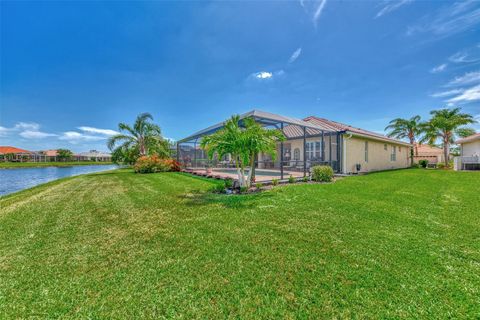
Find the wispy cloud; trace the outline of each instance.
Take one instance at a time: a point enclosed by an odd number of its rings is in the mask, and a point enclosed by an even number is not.
[[[394,11],[406,4],[407,4],[413,1],[411,0],[391,0],[385,2],[383,8],[376,14],[375,18],[378,18],[384,15]]]
[[[447,66],[447,64],[443,63],[445,64],[441,64],[435,67],[430,70],[431,73],[439,73],[445,70]]]
[[[318,5],[313,15],[313,18],[312,18],[315,28],[317,27],[318,21],[324,9],[327,2],[327,0],[320,0]]]
[[[40,125],[36,123],[30,122],[17,122],[13,127],[9,128],[0,126],[0,136],[4,137],[13,134],[17,134],[22,137],[26,139],[40,139],[57,136],[56,134],[44,132],[40,131]]]
[[[438,98],[442,98],[458,94],[464,91],[461,89],[453,89],[451,90],[450,90],[434,93],[430,95],[431,97]]]
[[[10,129],[14,131],[19,130],[32,130],[34,131],[39,130],[40,126],[39,124],[31,122],[19,122],[15,124],[15,126]]]
[[[422,33],[431,33],[439,37],[445,37],[467,30],[480,22],[480,7],[479,9],[480,2],[474,1],[467,1],[463,2],[456,2],[450,5],[443,7],[435,12],[435,13],[424,16],[417,25],[410,26],[407,31],[407,35],[412,35]]]
[[[116,131],[109,129],[101,129],[92,127],[84,126],[80,126],[82,127],[78,127],[78,129],[84,132],[85,132],[110,136],[115,135],[120,133]]]
[[[293,53],[289,59],[288,63],[292,63],[298,59],[302,51],[302,50],[301,46],[300,48],[296,49]]]
[[[42,139],[50,137],[54,137],[58,135],[55,134],[38,131],[26,130],[24,131],[22,131],[19,135],[24,138],[29,139]]]
[[[466,89],[460,94],[447,100],[447,102],[451,103],[470,102],[476,101],[480,101],[480,85],[476,85],[476,86]]]
[[[97,141],[106,139],[106,137],[102,136],[98,136],[85,134],[74,131],[67,131],[62,134],[59,138],[60,140],[64,140],[69,142],[70,143],[75,144],[80,142]]]
[[[455,77],[452,81],[449,82],[447,86],[461,86],[470,84],[480,82],[480,71],[473,71],[475,72],[470,72],[463,74],[465,75]]]

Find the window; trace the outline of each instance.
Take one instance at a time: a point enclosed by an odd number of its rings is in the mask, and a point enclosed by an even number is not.
[[[307,160],[311,160],[320,159],[321,153],[321,142],[319,141],[312,142],[314,141],[310,142],[306,142],[306,146],[305,144],[306,150],[306,154]]]
[[[391,161],[396,161],[396,146],[392,146],[391,157]]]
[[[368,141],[365,141],[365,162],[368,162]]]
[[[388,149],[387,144],[384,144],[384,150],[387,151]]]

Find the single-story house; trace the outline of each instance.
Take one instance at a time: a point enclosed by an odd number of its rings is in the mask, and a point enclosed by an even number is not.
[[[444,153],[442,148],[440,148],[426,144],[415,144],[413,150],[414,148],[414,162],[417,163],[421,160],[426,160],[430,163],[434,164],[441,163],[445,163],[444,158]]]
[[[457,140],[456,144],[460,145],[460,156],[455,158],[455,163],[454,167],[458,170],[480,170],[480,133],[477,133],[462,139]]]
[[[410,143],[390,138],[374,132],[318,117],[310,116],[301,120],[257,110],[254,110],[241,115],[240,120],[251,116],[259,123],[269,128],[274,128],[282,130],[286,137],[286,141],[278,143],[276,160],[271,159],[267,154],[259,154],[256,163],[257,170],[256,177],[266,176],[265,180],[274,177],[282,179],[289,176],[300,177],[304,175],[308,175],[311,167],[317,165],[330,165],[337,174],[346,174],[361,173],[410,167]],[[199,131],[177,142],[177,160],[185,167],[192,170],[201,170],[207,166],[220,174],[234,173],[232,161],[228,156],[222,159],[208,160],[204,151],[198,147],[202,138],[224,127],[224,121]]]
[[[0,146],[0,159],[4,161],[28,161],[34,154],[34,152],[10,146]]]

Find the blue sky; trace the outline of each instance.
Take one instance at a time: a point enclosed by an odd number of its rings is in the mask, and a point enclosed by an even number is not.
[[[480,113],[480,2],[402,1],[365,2],[320,0],[316,1],[206,2],[90,2],[0,2],[0,145],[11,145],[32,150],[63,147],[78,151],[93,149],[106,150],[105,139],[117,129],[118,122],[132,122],[139,112],[151,112],[167,137],[178,139],[237,113],[243,113],[254,108],[299,118],[314,115],[381,132],[391,118],[418,115],[427,118],[431,109],[455,105],[478,117]]]

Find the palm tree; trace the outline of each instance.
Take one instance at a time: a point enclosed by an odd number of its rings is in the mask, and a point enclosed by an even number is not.
[[[399,139],[407,138],[412,146],[410,150],[411,165],[413,165],[414,159],[414,151],[413,147],[417,140],[418,136],[422,133],[424,125],[420,120],[421,119],[419,115],[414,116],[409,119],[396,118],[389,122],[389,125],[385,129],[385,131],[390,130],[386,136],[393,137]]]
[[[459,108],[448,109],[443,109],[431,111],[432,118],[425,124],[425,134],[422,141],[432,144],[438,139],[441,139],[443,147],[445,166],[449,167],[449,162],[450,144],[454,142],[455,136],[460,129],[461,131],[463,125],[472,124],[476,122],[470,114],[461,113]]]
[[[255,167],[255,159],[258,153],[262,152],[269,153],[273,158],[275,157],[276,143],[284,139],[283,133],[278,130],[269,130],[264,128],[252,118],[243,119],[243,126],[240,125],[240,116],[235,115],[225,123],[224,127],[211,135],[204,137],[201,142],[201,148],[207,151],[208,158],[212,158],[216,155],[220,157],[230,154],[234,160],[237,171],[239,183],[241,187],[249,187],[253,179]],[[250,165],[248,176],[245,176],[245,169]]]
[[[125,153],[136,149],[140,157],[141,156],[155,153],[161,156],[166,157],[169,153],[168,142],[161,136],[161,130],[159,126],[149,121],[154,119],[150,113],[143,113],[138,115],[133,126],[123,123],[119,123],[118,128],[121,133],[110,137],[107,143],[109,149],[116,153]]]

